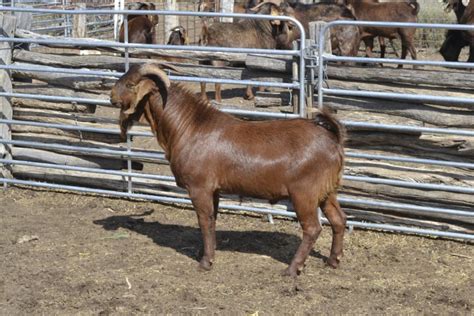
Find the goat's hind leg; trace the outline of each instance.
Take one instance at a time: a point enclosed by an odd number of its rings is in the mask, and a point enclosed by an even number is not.
[[[336,193],[331,193],[323,203],[321,203],[321,208],[328,220],[331,226],[333,235],[332,240],[331,252],[327,262],[328,265],[334,268],[338,267],[340,260],[343,254],[343,239],[345,230],[346,220],[346,215],[342,210],[337,199]]]
[[[285,275],[295,277],[304,269],[304,264],[318,237],[322,229],[318,219],[317,210],[317,200],[313,200],[306,195],[300,193],[300,194],[291,194],[291,200],[295,209],[299,221],[303,231],[303,238],[288,268],[284,272]]]

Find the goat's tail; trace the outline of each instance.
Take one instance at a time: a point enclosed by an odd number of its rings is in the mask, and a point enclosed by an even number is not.
[[[418,15],[420,8],[420,7],[419,3],[415,0],[410,0],[408,4],[413,8],[412,14],[414,15]]]
[[[338,142],[341,146],[344,142],[346,137],[346,130],[342,123],[337,120],[334,115],[329,112],[330,111],[324,108],[317,113],[314,119],[314,123],[324,128],[335,135]]]

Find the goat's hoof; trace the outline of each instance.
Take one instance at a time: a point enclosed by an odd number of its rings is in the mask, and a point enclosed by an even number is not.
[[[283,276],[287,276],[295,278],[302,272],[298,270],[298,269],[290,267],[287,268],[281,272],[282,277]]]
[[[340,261],[339,259],[333,257],[329,257],[326,262],[327,265],[335,269],[338,268]]]
[[[245,100],[249,100],[249,101],[254,99],[256,97],[253,95],[245,95],[244,98]]]
[[[209,260],[202,258],[199,264],[199,270],[204,272],[205,271],[210,271],[212,268],[212,262],[209,261]]]

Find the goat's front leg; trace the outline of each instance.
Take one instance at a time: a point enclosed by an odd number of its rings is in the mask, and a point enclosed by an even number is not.
[[[254,95],[252,90],[252,86],[248,85],[247,84],[246,92],[244,98],[246,100],[252,100],[254,99]]]
[[[321,204],[321,208],[330,223],[332,230],[333,235],[332,238],[332,243],[331,252],[327,262],[328,265],[334,268],[338,267],[340,260],[343,254],[343,239],[345,231],[346,219],[346,215],[342,210],[337,199],[336,193],[334,193],[329,195],[327,199]]]
[[[310,252],[322,229],[317,217],[317,211],[316,213],[317,204],[313,197],[309,198],[307,196],[300,194],[291,195],[291,200],[295,209],[299,221],[303,230],[303,238],[288,268],[284,272],[284,274],[294,277],[301,273],[304,267],[304,264]]]
[[[200,261],[200,268],[207,271],[211,270],[214,259],[216,238],[215,233],[215,212],[214,208],[217,207],[213,193],[202,190],[196,190],[190,192],[191,199],[196,212],[203,239],[203,255]]]
[[[201,98],[206,101],[208,101],[206,90],[206,83],[202,82],[200,83],[201,89]]]

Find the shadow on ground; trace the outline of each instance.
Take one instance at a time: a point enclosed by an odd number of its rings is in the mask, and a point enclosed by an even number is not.
[[[199,260],[201,255],[202,242],[200,229],[194,227],[171,224],[165,224],[158,222],[147,222],[140,216],[147,216],[153,212],[147,212],[143,214],[127,216],[112,216],[102,219],[93,221],[95,225],[100,225],[106,230],[115,230],[122,228],[129,230],[148,237],[153,240],[156,244],[161,246],[171,248],[184,255],[195,260]],[[268,256],[288,265],[301,241],[301,238],[291,234],[277,232],[259,231],[220,231],[218,228],[216,232],[217,244],[217,250],[236,252],[249,253]],[[310,255],[326,262],[327,257],[320,254],[319,252],[312,250]]]

